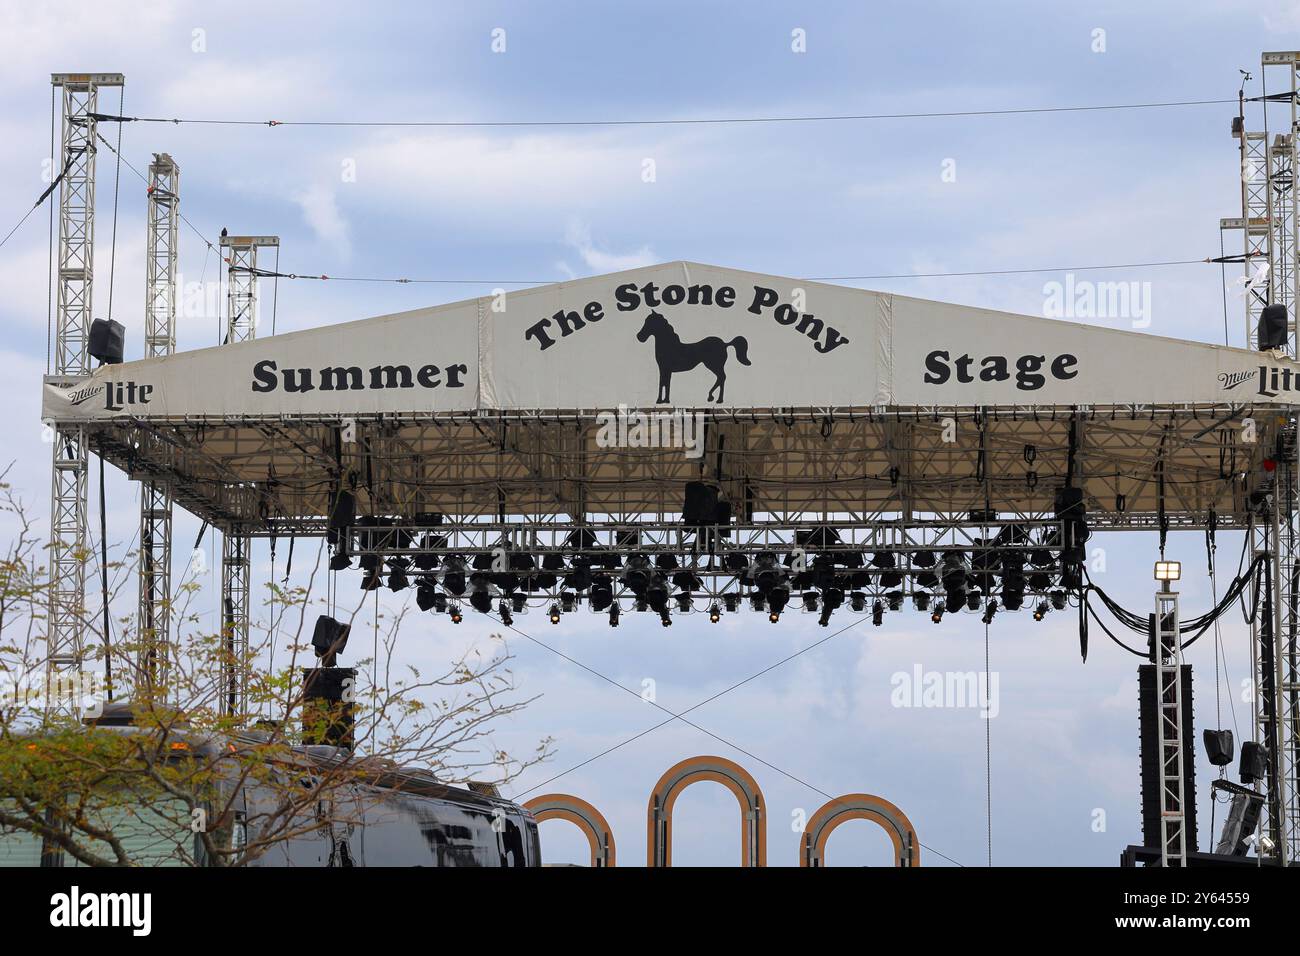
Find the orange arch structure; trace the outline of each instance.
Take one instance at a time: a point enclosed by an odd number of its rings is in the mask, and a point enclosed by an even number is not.
[[[573,795],[556,793],[535,797],[522,805],[540,822],[552,819],[561,819],[575,824],[587,837],[590,849],[590,866],[601,868],[616,866],[616,847],[611,828],[602,814],[589,803]]]
[[[670,867],[672,863],[672,814],[676,799],[685,788],[700,781],[713,781],[727,787],[737,798],[742,814],[742,866],[766,867],[766,812],[764,799],[758,784],[750,774],[734,762],[718,756],[698,756],[681,761],[663,774],[650,795],[648,813],[647,866],[652,867]]]
[[[879,824],[890,835],[895,851],[895,865],[901,867],[920,866],[920,845],[910,820],[893,804],[879,797],[866,794],[848,794],[829,801],[815,812],[805,828],[801,841],[799,863],[801,867],[824,867],[825,846],[830,834],[841,824],[854,819],[867,819]]]

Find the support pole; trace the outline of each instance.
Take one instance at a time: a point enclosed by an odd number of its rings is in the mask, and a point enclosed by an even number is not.
[[[246,712],[247,663],[249,628],[249,572],[251,539],[242,528],[227,528],[223,534],[222,603],[223,637],[227,659],[223,680],[221,705],[224,713],[232,717]],[[225,344],[250,341],[256,337],[258,325],[258,249],[279,247],[279,238],[272,236],[236,236],[222,235],[220,245],[227,251],[228,285]]]
[[[1182,654],[1179,630],[1178,594],[1167,589],[1167,583],[1155,596],[1156,646],[1154,650],[1157,675],[1161,813],[1161,862],[1164,867],[1182,867],[1186,865],[1187,842],[1186,833],[1183,705],[1182,696]]]
[[[169,669],[174,657],[171,628],[172,504],[169,489],[161,481],[142,481],[139,565],[139,600],[137,630],[139,636],[138,679],[153,687],[168,688]],[[146,247],[145,356],[151,358],[171,355],[175,349],[178,205],[179,201],[179,168],[168,154],[156,154],[148,170],[148,198]]]
[[[89,375],[88,332],[92,321],[96,129],[98,90],[123,85],[122,74],[52,74],[52,84],[62,91],[61,151],[56,169],[64,174],[59,191],[56,307],[51,380],[67,387]],[[53,689],[46,701],[50,712],[77,714],[77,695],[67,691],[81,671],[85,648],[84,636],[87,497],[87,435],[84,426],[60,425],[54,432],[52,464],[48,634],[48,681]]]

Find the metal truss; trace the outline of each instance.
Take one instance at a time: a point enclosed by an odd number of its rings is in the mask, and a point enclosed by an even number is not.
[[[57,296],[52,373],[66,382],[89,374],[88,335],[92,318],[93,280],[96,120],[99,88],[123,85],[121,74],[53,74],[52,83],[62,91],[61,179],[59,193],[57,268]],[[48,651],[52,682],[80,670],[84,651],[87,478],[86,432],[83,427],[62,425],[54,430],[51,495],[50,571]],[[75,711],[74,699],[61,695],[51,706],[57,710]]]
[[[1178,595],[1170,591],[1159,591],[1155,597],[1157,707],[1156,724],[1159,733],[1161,862],[1163,866],[1185,867],[1187,850],[1184,783],[1185,729],[1183,723],[1182,676],[1182,644],[1179,632]]]
[[[250,604],[250,580],[249,539],[243,535],[227,533],[223,537],[222,574],[222,637],[225,656],[220,704],[222,712],[230,717],[245,714],[247,710],[246,694]]]
[[[252,536],[323,534],[332,494],[342,487],[356,493],[358,514],[406,517],[435,512],[461,523],[506,516],[527,524],[575,518],[648,521],[679,515],[686,481],[717,485],[739,522],[770,514],[790,523],[846,519],[862,524],[933,517],[967,520],[972,512],[1015,516],[1047,513],[1070,465],[1086,497],[1090,524],[1105,528],[1244,527],[1250,499],[1277,431],[1278,410],[1222,404],[1195,408],[989,409],[794,410],[738,416],[711,414],[703,419],[702,455],[693,458],[674,448],[607,447],[594,414],[465,414],[343,419],[125,420],[94,424],[96,445],[137,479],[164,481],[180,503],[220,528],[240,528]]]
[[[279,238],[271,236],[221,236],[220,246],[226,251],[228,285],[227,304],[226,343],[247,341],[255,338],[259,319],[258,306],[258,250],[265,247],[278,248]]]
[[[138,668],[140,679],[164,688],[168,687],[169,668],[174,652],[171,641],[172,503],[166,485],[150,481],[141,482],[141,512],[139,566],[139,599],[137,629],[139,645]],[[175,347],[177,240],[179,193],[179,168],[168,154],[156,154],[148,170],[145,317],[145,357],[159,357],[173,354]]]
[[[246,711],[247,653],[250,624],[249,585],[249,558],[250,540],[245,530],[236,524],[227,523],[223,526],[222,601],[223,636],[227,657],[222,692],[222,710],[230,716],[242,714]],[[226,344],[247,341],[256,337],[259,322],[257,261],[259,248],[278,248],[278,236],[223,236],[220,240],[221,247],[227,250],[228,280]]]

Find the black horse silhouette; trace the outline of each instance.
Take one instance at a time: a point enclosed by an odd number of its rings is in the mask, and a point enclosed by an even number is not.
[[[747,353],[747,340],[741,335],[726,342],[715,335],[696,342],[684,343],[663,315],[652,310],[637,335],[638,341],[643,343],[653,336],[655,340],[655,357],[659,370],[659,384],[656,404],[666,404],[670,402],[671,375],[675,372],[689,371],[702,364],[715,374],[716,379],[706,398],[719,404],[723,402],[726,377],[727,348],[734,348],[739,362],[746,366],[751,365]]]

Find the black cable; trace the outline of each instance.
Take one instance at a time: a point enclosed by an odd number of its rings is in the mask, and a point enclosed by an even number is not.
[[[968,277],[1090,271],[1204,264],[1213,260],[1205,258],[1060,267],[917,273],[860,275],[806,276],[806,280],[825,282],[923,278]],[[257,269],[245,266],[237,266],[229,270],[250,272],[260,278],[369,283],[471,285],[541,285],[572,280],[558,277],[521,280],[430,278],[336,276],[318,274],[283,273],[276,270]]]
[[[1230,104],[1237,101],[1222,99],[1087,105],[1081,106],[860,114],[831,114],[782,116],[680,118],[676,119],[484,121],[364,121],[322,120],[318,121],[137,117],[90,114],[97,120],[103,122],[136,122],[226,126],[375,127],[451,128],[588,127],[703,125],[872,121],[879,120],[943,118],[1132,110]]]
[[[109,701],[113,701],[113,688],[111,654],[112,654],[110,623],[106,523],[105,484],[105,468],[104,455],[99,455],[99,512],[101,559],[101,591],[103,622],[103,640],[105,652],[105,674],[106,696]]]

